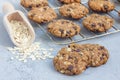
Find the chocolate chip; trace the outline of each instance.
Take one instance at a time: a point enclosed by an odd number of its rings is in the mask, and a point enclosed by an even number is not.
[[[62,57],[65,57],[65,54],[62,54]]]
[[[92,22],[91,27],[96,27],[96,25],[97,24],[93,23]]]
[[[90,68],[88,67],[90,66],[86,66],[86,69]]]
[[[94,29],[95,34],[96,33],[99,33],[101,31]]]
[[[46,11],[48,9],[46,8],[42,8]]]
[[[66,31],[67,34],[71,34],[71,31]]]
[[[105,49],[102,45],[98,50],[104,50]]]
[[[80,52],[80,49],[77,49],[76,52]]]
[[[77,30],[77,28],[75,27],[71,27],[75,30]]]
[[[101,59],[99,60],[103,60],[103,56],[99,58]]]
[[[74,67],[71,65],[69,65],[68,68],[69,71],[73,70]]]
[[[32,8],[32,5],[30,5],[29,8]]]
[[[81,11],[84,13],[85,13],[85,11]]]
[[[105,25],[102,23],[98,23],[99,26],[102,27]]]
[[[70,55],[68,58],[69,59],[73,59]]]
[[[68,48],[70,48],[70,45],[68,45]]]
[[[64,30],[63,29],[59,29],[59,30],[61,33],[62,35],[64,32]]]
[[[74,46],[73,44],[73,48],[76,48],[75,44]]]
[[[41,5],[39,4],[37,5],[35,6],[38,7]]]
[[[79,33],[76,31],[75,34],[76,35]]]
[[[103,53],[102,56],[105,56],[105,53]]]

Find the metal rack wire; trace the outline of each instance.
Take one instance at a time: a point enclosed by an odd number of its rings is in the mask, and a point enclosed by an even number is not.
[[[47,29],[46,25],[48,24],[40,24],[34,23],[38,25],[37,26],[41,28],[44,32],[51,40],[57,44],[67,44],[71,43],[84,41],[87,40],[96,38],[104,36],[111,34],[113,34],[119,32],[120,32],[120,26],[119,25],[120,23],[116,21],[118,20],[114,17],[116,16],[118,19],[118,16],[114,15],[114,13],[118,13],[119,11],[117,9],[113,9],[115,10],[110,13],[104,15],[107,15],[115,19],[115,23],[111,29],[103,33],[96,33],[89,31],[83,27],[81,23],[82,21],[82,19],[77,21],[73,21],[75,22],[82,26],[82,28],[80,34],[77,35],[71,38],[68,38],[64,39],[58,38],[54,36],[49,33],[48,34],[46,27]],[[28,13],[28,10],[21,6],[19,7],[22,8],[25,13]],[[58,11],[59,7],[54,7],[53,9],[56,11]],[[17,0],[18,4],[20,2]],[[57,5],[59,4],[58,2]],[[87,4],[82,4],[85,5]],[[51,3],[50,5],[52,5]]]

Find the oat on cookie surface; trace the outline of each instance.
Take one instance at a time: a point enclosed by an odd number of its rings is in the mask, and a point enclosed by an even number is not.
[[[91,31],[96,32],[104,32],[108,30],[112,27],[114,22],[113,19],[107,16],[103,15],[95,14],[91,14],[90,16],[86,17],[83,21],[83,23],[84,27]]]
[[[60,7],[59,11],[62,16],[66,17],[70,17],[75,19],[79,19],[85,16],[89,13],[89,11],[86,7],[81,4],[77,3],[73,3],[71,4],[66,4]]]
[[[21,0],[21,5],[27,8],[39,7],[48,6],[48,0]]]
[[[30,19],[38,23],[44,23],[49,22],[55,19],[56,17],[57,19],[57,15],[53,9],[47,6],[39,8],[35,8],[29,11],[28,14],[29,19]]]
[[[74,37],[72,36],[76,35],[80,33],[80,26],[73,22],[68,20],[60,19],[61,20],[56,20],[48,24],[48,32],[49,32],[53,35],[57,37],[63,38]]]
[[[81,0],[57,0],[59,1],[66,4],[73,3],[81,3]]]
[[[114,10],[115,6],[114,3],[113,3],[109,0],[89,0],[88,4],[90,8],[94,11],[101,12],[110,12],[110,11]]]

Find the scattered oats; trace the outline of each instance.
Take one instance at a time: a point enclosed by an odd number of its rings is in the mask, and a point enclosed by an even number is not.
[[[7,48],[8,50],[9,51],[14,55],[15,59],[16,59],[23,62],[27,62],[29,58],[30,59],[33,61],[38,60],[42,60],[54,58],[54,56],[50,53],[54,50],[52,48],[47,50],[47,49],[42,48],[40,47],[40,43],[38,42],[36,42],[27,47],[17,47],[11,48],[9,47]]]
[[[12,60],[15,58],[11,57],[11,61]]]
[[[17,53],[13,52],[12,52],[13,55]]]
[[[43,56],[39,58],[43,59],[41,60],[43,60],[47,59]]]
[[[22,61],[24,62],[24,59],[23,60],[22,58],[17,60]]]
[[[55,57],[51,55],[52,56],[49,56],[47,57],[53,59]]]
[[[46,51],[46,49],[42,48],[41,49],[41,50]]]
[[[19,59],[19,56],[16,56],[16,59]]]
[[[22,62],[26,63],[28,61],[26,59]]]
[[[36,60],[36,57],[33,55],[30,56],[30,57],[33,61]]]
[[[8,47],[9,52],[10,51],[14,51],[13,48]]]
[[[48,49],[51,51],[53,51],[53,48]]]

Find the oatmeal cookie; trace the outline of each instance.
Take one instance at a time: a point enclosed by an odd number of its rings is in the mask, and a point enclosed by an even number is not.
[[[73,22],[68,20],[60,19],[61,20],[56,20],[48,24],[48,32],[49,32],[53,35],[57,37],[65,38],[72,37],[75,35],[79,34],[80,32],[80,26]]]
[[[85,16],[89,13],[89,11],[86,7],[81,4],[77,3],[73,3],[71,4],[66,4],[60,7],[59,11],[62,16],[66,17],[70,17],[75,19],[79,19]]]
[[[35,8],[29,11],[28,14],[29,19],[33,20],[35,22],[40,23],[44,23],[49,22],[55,19],[56,17],[57,19],[57,15],[53,9],[47,6],[39,8]]]
[[[86,70],[86,66],[87,66],[86,62],[81,59],[83,58],[81,58],[79,53],[74,51],[75,52],[70,51],[69,48],[65,47],[67,48],[62,48],[58,53],[56,57],[55,56],[53,61],[55,69],[61,73],[69,75],[76,75],[81,73],[85,71]]]
[[[48,6],[48,0],[21,0],[21,5],[27,8],[39,7]]]
[[[107,16],[103,15],[95,14],[93,14],[89,16],[84,19],[83,22],[84,27],[85,27],[89,30],[95,32],[104,32],[108,30],[112,27],[114,22],[113,19]]]
[[[113,10],[114,10],[115,6],[114,3],[113,3],[109,0],[89,0],[88,4],[90,8],[94,11],[99,12],[109,12]]]

